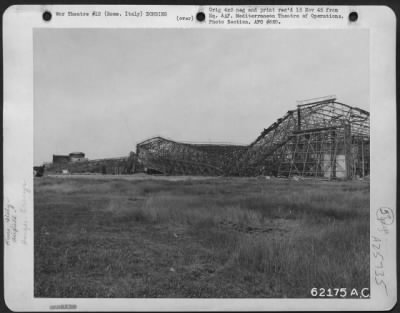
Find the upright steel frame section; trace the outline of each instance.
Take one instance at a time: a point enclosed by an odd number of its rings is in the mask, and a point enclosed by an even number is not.
[[[264,130],[258,138],[250,145],[248,150],[242,155],[239,168],[231,170],[232,174],[236,171],[240,175],[245,176],[262,175],[315,177],[333,179],[339,178],[348,179],[369,175],[369,112],[336,101],[336,97],[331,96],[307,101],[298,102],[297,109],[289,111],[284,117],[279,119],[268,128]]]
[[[296,109],[289,111],[261,133],[254,142],[247,146],[182,143],[160,137],[155,137],[137,144],[137,163],[134,171],[151,171],[169,175],[208,175],[247,176],[270,175],[282,177],[299,176],[332,179],[350,179],[369,175],[369,112],[336,101],[335,95],[327,97],[298,102]]]

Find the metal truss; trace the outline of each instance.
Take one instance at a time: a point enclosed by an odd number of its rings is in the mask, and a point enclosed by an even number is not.
[[[237,158],[238,155],[244,151],[245,147],[232,145],[218,145],[202,144],[180,143],[160,137],[155,137],[138,144],[136,150],[138,161],[137,170],[141,169],[146,172],[159,173],[171,175],[203,175],[207,176],[224,175],[227,160]]]
[[[64,163],[53,163],[45,165],[46,171],[57,172],[67,169],[72,173],[80,173],[87,172],[109,174],[128,174],[136,172],[158,173],[167,175],[244,176],[270,175],[284,177],[297,176],[326,178],[330,179],[341,178],[348,179],[367,176],[370,170],[369,136],[369,112],[336,101],[335,96],[298,102],[297,108],[289,111],[281,118],[267,128],[248,146],[215,144],[204,144],[182,143],[160,137],[155,137],[137,144],[136,154],[132,152],[128,157]]]
[[[242,155],[238,166],[229,170],[232,175],[250,176],[256,175],[295,176],[325,177],[330,179],[339,178],[352,178],[358,176],[362,177],[369,174],[369,112],[337,102],[335,97],[331,97],[299,104],[296,110],[288,111],[283,118],[279,119],[268,128],[264,130],[258,138],[251,144],[246,152]]]

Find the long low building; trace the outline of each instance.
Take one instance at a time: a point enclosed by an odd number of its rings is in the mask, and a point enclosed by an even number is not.
[[[156,137],[137,143],[135,155],[132,151],[128,157],[96,160],[88,160],[82,152],[71,153],[67,156],[53,155],[53,163],[46,164],[45,171],[50,172],[85,173],[118,174],[129,174],[143,172],[150,174],[178,175],[231,176],[256,176],[263,175],[283,177],[297,176],[336,179],[349,179],[368,176],[370,171],[370,115],[367,111],[338,102],[335,96],[326,97],[297,102],[297,109],[289,111],[266,129],[249,145],[183,143],[160,137]]]
[[[75,159],[71,159],[60,158],[58,155],[55,159],[53,156],[53,162],[44,164],[44,171],[48,173],[80,174],[84,173],[91,174],[131,174],[135,172],[135,155],[132,151],[129,156],[125,157],[100,159],[90,160],[86,158]]]

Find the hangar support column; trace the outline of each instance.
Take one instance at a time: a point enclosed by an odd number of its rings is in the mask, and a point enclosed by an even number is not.
[[[344,126],[344,142],[345,162],[345,167],[346,173],[345,177],[348,179],[352,179],[353,177],[353,159],[352,142],[351,129],[351,125],[345,121]]]

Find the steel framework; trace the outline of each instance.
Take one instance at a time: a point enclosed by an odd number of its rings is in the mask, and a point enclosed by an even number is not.
[[[182,143],[159,137],[155,137],[142,142],[138,144],[136,150],[138,161],[137,170],[142,170],[146,172],[159,173],[171,175],[205,175],[209,176],[224,175],[226,171],[227,161],[238,157],[246,148],[245,146],[231,145],[199,144]]]
[[[288,111],[284,117],[279,119],[268,128],[264,130],[258,138],[253,142],[242,156],[238,166],[232,169],[230,173],[245,176],[260,175],[325,177],[330,179],[337,178],[350,178],[369,175],[369,112],[336,101],[336,97],[327,97],[304,102],[300,102],[295,110]]]
[[[171,175],[212,175],[247,176],[270,175],[288,177],[292,176],[315,177],[323,177],[329,179],[363,177],[369,175],[369,112],[336,101],[335,95],[327,97],[298,102],[297,108],[288,112],[260,134],[249,146],[182,143],[160,137],[155,137],[142,142],[137,145],[137,163],[134,171],[145,171],[149,173],[159,173]]]

